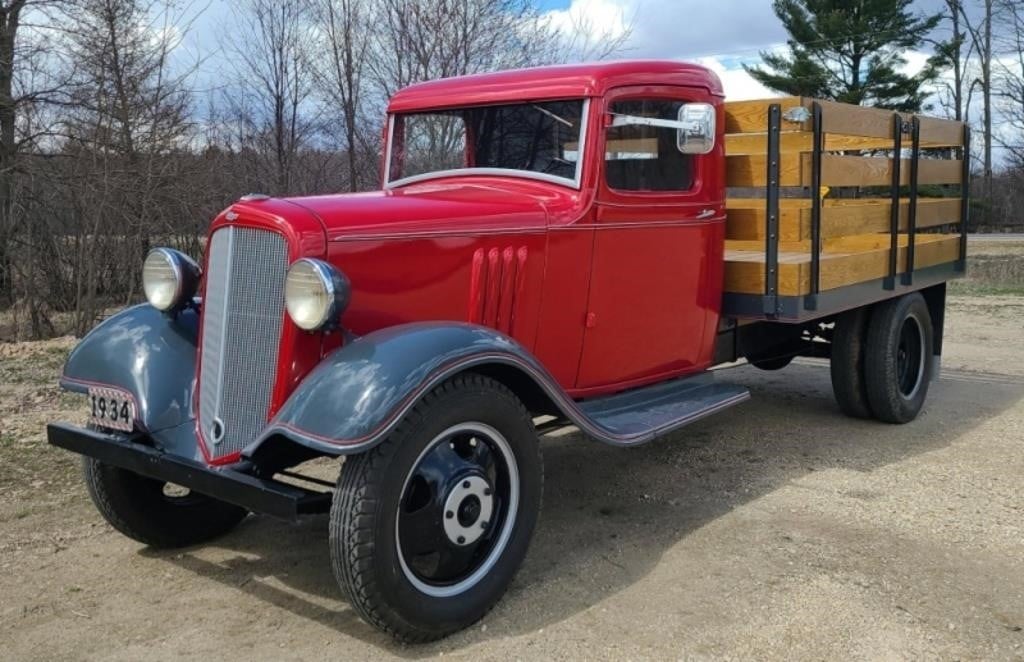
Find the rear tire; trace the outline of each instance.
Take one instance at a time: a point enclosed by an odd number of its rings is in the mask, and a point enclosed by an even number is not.
[[[540,509],[543,475],[538,439],[530,416],[517,397],[502,384],[477,374],[460,375],[434,389],[409,413],[385,441],[365,453],[345,459],[331,508],[330,539],[332,566],[337,580],[359,614],[369,623],[406,643],[434,641],[469,626],[484,616],[503,595],[526,554]]]
[[[861,307],[844,313],[837,318],[832,342],[830,366],[834,396],[842,412],[847,416],[866,419],[873,417],[868,398],[864,369],[864,351],[871,308]]]
[[[155,548],[175,548],[201,543],[220,536],[234,528],[248,514],[245,509],[193,492],[177,496],[166,494],[165,489],[168,484],[86,457],[82,465],[87,489],[96,507],[109,524],[124,535]]]
[[[761,370],[768,371],[775,371],[780,370],[788,366],[793,360],[794,356],[780,356],[782,357],[761,358],[747,357],[748,363]]]
[[[927,305],[921,294],[916,292],[877,305],[868,326],[867,345],[864,360],[866,388],[871,410],[877,419],[889,423],[906,423],[916,418],[924,403],[932,376],[933,328]]]

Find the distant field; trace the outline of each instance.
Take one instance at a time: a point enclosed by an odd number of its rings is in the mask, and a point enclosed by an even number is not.
[[[969,243],[968,276],[952,282],[950,288],[953,293],[981,295],[1024,294],[1024,240],[988,239],[983,236],[974,236]]]

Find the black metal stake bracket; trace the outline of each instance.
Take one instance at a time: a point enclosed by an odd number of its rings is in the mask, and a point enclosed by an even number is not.
[[[963,131],[963,146],[961,150],[962,169],[961,178],[960,238],[958,271],[966,272],[967,258],[967,236],[969,215],[970,182],[971,170],[970,161],[971,131],[970,126],[964,122]]]
[[[804,306],[806,310],[817,310],[817,299],[820,289],[821,217],[822,199],[821,201],[822,155],[824,147],[824,136],[821,105],[815,101],[812,105],[813,129],[813,142],[811,184],[812,203],[811,208],[811,246],[810,293],[805,297]]]
[[[884,288],[888,290],[895,290],[895,282],[898,269],[898,243],[899,223],[901,212],[901,166],[902,138],[904,127],[902,116],[898,113],[893,114],[893,152],[891,190],[890,231],[890,247],[888,276],[884,279]]]
[[[768,111],[766,219],[765,248],[765,289],[763,301],[763,311],[766,316],[775,317],[778,313],[778,248],[780,204],[779,200],[780,158],[781,104],[770,104]]]
[[[908,231],[906,267],[902,277],[902,283],[906,285],[912,284],[915,265],[916,231],[916,218],[918,195],[918,175],[920,155],[920,123],[918,117],[914,116],[911,121],[911,136],[912,140],[909,185],[908,222]]]

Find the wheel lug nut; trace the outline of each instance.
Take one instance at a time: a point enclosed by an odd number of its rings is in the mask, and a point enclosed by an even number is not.
[[[483,492],[485,496],[491,496],[492,492],[492,489],[490,488],[485,488]]]
[[[462,487],[467,490],[470,486],[470,482],[467,480],[462,483]]]
[[[448,511],[445,513],[445,517],[448,519],[450,519],[454,517],[454,513],[452,511]]]
[[[488,526],[489,522],[485,521],[481,522],[481,527],[482,529],[486,529]]]
[[[456,541],[460,544],[464,544],[465,543],[465,539],[463,536],[459,536]]]

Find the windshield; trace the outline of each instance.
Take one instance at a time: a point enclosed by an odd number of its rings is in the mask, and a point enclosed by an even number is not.
[[[387,176],[388,183],[415,181],[441,175],[483,173],[497,169],[522,176],[578,186],[582,127],[586,104],[583,100],[515,104],[449,109],[428,112],[393,115],[389,148]]]

